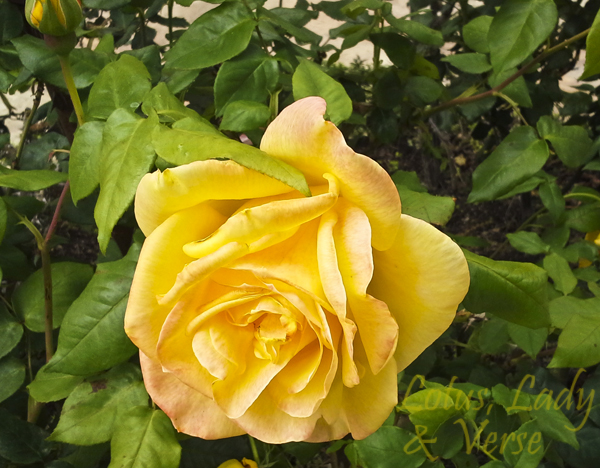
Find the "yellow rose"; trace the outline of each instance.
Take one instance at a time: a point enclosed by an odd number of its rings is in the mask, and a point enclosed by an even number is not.
[[[138,222],[147,237],[136,269],[125,319],[126,332],[141,351],[141,364],[148,393],[172,420],[177,430],[209,440],[247,433],[267,443],[337,440],[349,433],[359,440],[376,431],[397,404],[397,375],[449,327],[469,285],[467,262],[458,246],[430,224],[400,213],[399,193],[389,176],[376,162],[349,149],[335,124],[323,120],[326,104],[321,98],[309,97],[290,105],[271,123],[262,140],[261,149],[273,157],[285,161],[303,172],[314,196],[307,198],[280,182],[230,161],[208,160],[146,175],[137,190],[135,209]]]

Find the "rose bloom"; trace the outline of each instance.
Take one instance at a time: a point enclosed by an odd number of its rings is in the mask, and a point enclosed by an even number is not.
[[[291,104],[269,126],[261,142],[262,151],[299,169],[306,177],[313,197],[306,197],[279,181],[230,161],[206,160],[146,175],[137,189],[135,212],[139,225],[147,237],[139,258],[126,313],[125,329],[139,349],[145,384],[151,397],[181,432],[209,440],[247,433],[267,443],[334,440],[351,433],[355,439],[363,439],[378,429],[397,403],[397,375],[449,327],[470,283],[467,263],[458,245],[426,222],[402,214],[398,191],[387,173],[374,161],[351,150],[335,125],[323,119],[327,104],[319,97],[310,97]]]

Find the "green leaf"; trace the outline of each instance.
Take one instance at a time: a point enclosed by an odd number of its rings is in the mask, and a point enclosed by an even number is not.
[[[370,37],[371,41],[377,46],[381,48],[396,67],[407,70],[410,69],[414,62],[415,54],[415,47],[408,39],[398,34],[389,32],[371,34]]]
[[[136,189],[141,179],[150,170],[155,158],[155,153],[152,144],[152,133],[158,124],[158,118],[155,113],[144,120],[130,111],[122,108],[114,111],[106,123],[103,134],[102,160],[100,166],[100,194],[94,212],[94,217],[98,226],[98,239],[101,251],[105,252],[114,226],[133,200]]]
[[[559,337],[557,347],[552,360],[548,365],[549,368],[564,367],[588,367],[597,364],[600,360],[600,318],[596,312],[593,316],[578,314],[573,314],[564,327],[562,332]]]
[[[70,153],[69,166],[69,174],[71,195],[74,203],[90,195],[99,184],[99,170],[101,161],[102,137],[105,124],[102,122],[85,122],[81,127],[76,130]]]
[[[384,6],[384,2],[380,0],[355,0],[345,5],[341,8],[341,12],[352,19],[356,19],[360,15],[364,13],[367,9],[374,10],[380,9]]]
[[[282,28],[288,33],[296,38],[300,42],[318,45],[322,38],[322,37],[308,29],[303,27],[298,27],[277,13],[259,6],[256,11],[260,16],[264,17],[269,21]]]
[[[557,223],[565,210],[565,201],[560,188],[556,182],[549,182],[547,181],[540,186],[539,193],[542,202],[550,214],[554,223]]]
[[[484,15],[473,19],[463,27],[462,33],[465,43],[468,47],[476,52],[483,54],[489,53],[488,38],[488,34],[493,18],[493,17]]]
[[[573,209],[567,210],[565,214],[565,226],[584,233],[600,230],[600,203],[594,203],[592,204],[584,204]]]
[[[497,384],[492,389],[492,397],[495,402],[503,407],[508,415],[512,415],[521,411],[529,411],[531,408],[529,394],[517,389],[508,389],[504,384]]]
[[[489,312],[507,321],[535,329],[549,326],[548,302],[546,285],[548,276],[544,270],[530,263],[495,261],[464,250],[469,266],[471,278],[471,285],[464,302],[468,310],[474,313]]]
[[[443,423],[459,413],[456,403],[453,399],[444,389],[431,388],[414,393],[404,400],[400,409],[409,413],[409,420],[416,426],[421,426],[426,428],[426,434],[433,435]]]
[[[421,43],[437,47],[443,46],[445,42],[441,32],[432,29],[423,24],[416,21],[395,18],[391,13],[384,15],[384,17],[392,27],[398,31],[407,35],[411,38]]]
[[[455,456],[463,447],[465,440],[464,433],[457,429],[457,423],[458,418],[453,418],[443,423],[436,432],[433,439],[438,439],[431,446],[431,452],[443,458],[449,459]],[[437,468],[442,468],[443,466]]]
[[[564,329],[573,315],[580,315],[584,317],[592,318],[597,315],[597,311],[600,306],[600,298],[581,299],[571,296],[563,296],[555,299],[550,302],[550,311],[551,323],[553,327]]]
[[[226,109],[220,126],[220,130],[226,130],[240,132],[251,130],[266,125],[271,115],[271,111],[266,105],[251,101],[236,101],[228,105]]]
[[[478,53],[464,53],[444,57],[442,61],[450,63],[453,66],[466,73],[479,74],[489,71],[492,67],[486,55]]]
[[[523,126],[513,130],[492,153],[492,154],[477,167],[473,174],[473,188],[468,198],[469,203],[493,200],[505,194],[535,174],[542,168],[549,156],[548,148],[545,141],[538,139],[533,128],[528,126]]]
[[[535,359],[537,355],[544,345],[548,336],[548,329],[546,328],[533,329],[513,323],[508,323],[507,330],[512,341],[524,351],[533,359]]]
[[[444,197],[431,195],[427,193],[417,192],[413,191],[406,187],[401,185],[396,185],[399,192],[402,203],[402,212],[409,215],[423,220],[433,224],[444,225],[449,221],[454,211],[455,205],[454,200],[450,197]]]
[[[56,372],[84,376],[108,369],[130,357],[137,350],[124,332],[124,319],[130,287],[137,262],[138,248],[132,248],[129,254],[121,260],[99,264],[96,272],[81,295],[75,300],[65,315],[60,332],[57,351],[45,368],[46,372]]]
[[[336,125],[349,118],[352,113],[352,101],[341,84],[322,71],[320,67],[313,63],[303,59],[294,73],[292,78],[294,99],[297,100],[310,96],[321,96],[327,103],[327,114],[330,120]]]
[[[577,280],[573,274],[567,261],[562,257],[555,253],[551,253],[544,258],[543,263],[544,268],[548,273],[549,277],[554,281],[554,287],[559,291],[566,295],[570,294],[574,290],[577,285]]]
[[[503,455],[508,463],[516,468],[537,468],[545,453],[544,443],[540,428],[535,420],[531,420],[522,425],[519,429],[507,437],[507,441],[504,447]]]
[[[410,171],[406,171],[398,170],[392,175],[392,179],[397,187],[402,186],[414,192],[427,193],[427,188],[422,185],[416,172]]]
[[[244,166],[274,178],[309,196],[310,192],[303,174],[298,170],[279,160],[272,157],[258,149],[227,138],[223,136],[175,127],[180,121],[171,129],[161,125],[157,127],[154,133],[152,142],[158,155],[162,158],[174,165],[181,165],[196,161],[218,158],[230,159]]]
[[[119,416],[133,406],[141,406],[147,404],[148,396],[144,388],[139,368],[129,364],[124,364],[110,370],[105,374],[84,381],[69,395],[63,407],[58,425],[48,439],[78,445],[92,445],[107,441],[112,437]]]
[[[0,2],[0,44],[3,44],[20,35],[23,25],[23,18],[18,8],[9,2]]]
[[[417,436],[413,433],[395,426],[383,426],[373,434],[362,440],[354,441],[352,445],[363,462],[365,462],[360,464],[369,468],[419,468],[425,459],[425,455],[423,450],[419,450],[413,453],[408,453],[404,450],[407,444],[420,444]],[[416,445],[409,446],[414,450]]]
[[[8,187],[16,190],[31,191],[36,191],[44,189],[56,184],[67,180],[67,174],[48,170],[38,170],[24,171],[8,169],[3,169],[0,175],[0,187]]]
[[[23,420],[10,413],[5,408],[0,408],[0,456],[14,463],[23,464],[29,464],[42,461],[42,459],[46,454],[47,447],[44,441],[47,434],[39,427]]]
[[[250,49],[238,57],[226,62],[220,67],[215,80],[214,90],[216,115],[221,116],[229,103],[240,100],[264,103],[269,95],[269,91],[274,90],[277,85],[279,68],[277,61],[260,50]]]
[[[526,253],[531,255],[535,255],[549,252],[550,246],[543,241],[542,240],[537,233],[521,231],[521,232],[506,235],[512,247],[521,252]]]
[[[61,262],[51,264],[52,280],[53,328],[59,327],[67,310],[73,301],[78,297],[92,277],[94,270],[88,265],[70,262]],[[19,285],[12,296],[12,300],[15,311],[24,318],[25,326],[33,332],[45,332],[44,280],[42,269],[34,273],[24,282]]]
[[[54,372],[47,372],[44,365],[37,373],[34,379],[27,387],[32,398],[39,402],[47,402],[60,400],[66,398],[82,381],[84,377]]]
[[[121,416],[111,441],[111,462],[108,468],[143,468],[151,466],[155,468],[178,468],[181,454],[181,448],[175,436],[175,432],[170,420],[162,411],[152,409],[146,406],[135,406]]]
[[[551,143],[557,155],[566,166],[572,168],[576,168],[581,166],[587,162],[594,156],[593,147],[593,143],[587,132],[583,127],[574,125],[570,126],[563,126],[549,116],[542,116],[538,121],[537,128],[541,136]]]
[[[25,364],[19,359],[11,357],[6,357],[0,361],[0,382],[3,382],[0,386],[0,402],[4,401],[16,392],[22,385],[25,379]]]
[[[48,83],[62,88],[66,87],[57,55],[45,44],[43,40],[29,35],[24,35],[11,40],[14,45],[23,64],[32,74]],[[109,63],[110,59],[106,54],[98,53],[86,48],[76,48],[68,55],[76,88],[84,88],[92,84],[100,71]]]
[[[148,117],[151,113],[153,109],[162,121],[171,122],[175,122],[186,118],[190,118],[204,122],[214,130],[214,128],[209,122],[204,119],[195,111],[186,107],[178,98],[173,95],[164,82],[161,82],[148,93],[144,98],[142,106],[142,110]]]
[[[162,67],[161,62],[161,55],[159,47],[155,44],[141,48],[123,51],[123,55],[131,55],[142,62],[150,75],[152,83],[155,84],[160,81]]]
[[[68,150],[70,146],[69,142],[66,137],[54,132],[48,132],[38,139],[34,139],[24,146],[23,152],[19,161],[19,169],[24,170],[29,170],[48,169],[52,166],[49,160],[49,155],[55,150]]]
[[[242,3],[234,2],[226,2],[216,8],[205,13],[192,23],[175,44],[165,55],[166,60],[165,68],[191,70],[205,68],[221,63],[237,55],[246,49],[256,24],[254,19]]]
[[[538,422],[538,426],[543,434],[557,441],[566,443],[578,450],[580,446],[576,436],[576,430],[574,426],[560,409],[556,402],[549,393],[542,393],[535,397],[531,394],[532,408],[530,415]]]
[[[596,74],[600,73],[600,12],[599,10],[595,17],[589,34],[586,39],[586,59],[583,73],[579,79],[580,80],[584,80]]]
[[[87,118],[105,120],[110,116],[115,109],[125,109],[133,112],[138,108],[142,100],[151,87],[149,72],[141,61],[131,55],[123,54],[118,61],[108,64],[99,74],[90,91],[88,102]]]
[[[531,108],[533,106],[526,82],[523,76],[520,76],[500,91],[501,93],[513,100],[518,104],[523,107]],[[498,86],[518,71],[516,68],[510,68],[499,73],[495,73],[490,76],[488,81],[489,85],[493,88]]]
[[[508,343],[509,337],[507,328],[508,322],[497,318],[493,318],[483,323],[477,334],[477,344],[482,353],[489,354],[497,354],[505,350]]]
[[[550,35],[556,25],[558,16],[556,6],[553,0],[506,0],[502,5],[499,11],[494,17],[489,30],[488,37],[492,65],[497,72],[517,66],[536,50],[539,45]]]
[[[405,95],[418,106],[420,106],[437,100],[441,95],[443,91],[443,87],[440,83],[429,77],[425,76],[411,76],[407,81],[404,91]]]
[[[345,50],[353,47],[362,41],[367,39],[374,27],[374,23],[369,24],[362,24],[354,25],[354,27],[347,30],[349,31],[353,31],[352,33],[345,35],[341,48],[341,50]]]
[[[1,358],[8,354],[19,342],[23,334],[23,326],[9,313],[4,304],[0,304],[0,358]]]

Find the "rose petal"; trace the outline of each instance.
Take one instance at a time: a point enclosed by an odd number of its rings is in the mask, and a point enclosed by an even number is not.
[[[398,325],[384,302],[376,299],[365,293],[373,275],[373,261],[371,245],[371,230],[368,219],[363,211],[344,200],[340,200],[336,208],[339,215],[339,221],[334,228],[333,233],[338,256],[338,263],[342,276],[353,318],[357,326],[372,373],[376,374],[382,369],[393,355],[396,348],[398,336]]]
[[[159,226],[145,241],[140,255],[130,292],[125,319],[125,330],[132,341],[149,357],[156,359],[156,347],[162,326],[172,307],[159,305],[157,295],[166,293],[174,284],[178,275],[190,259],[182,250],[184,244],[213,232],[225,219],[209,206],[203,204],[176,213]]]
[[[319,277],[314,273],[317,269],[317,255],[315,241],[318,224],[318,220],[301,225],[296,233],[288,239],[259,252],[247,255],[236,260],[230,264],[228,268],[248,270],[266,278],[276,278],[285,280],[304,290],[312,292],[325,300]]]
[[[232,161],[207,160],[194,162],[187,165],[147,174],[141,181],[138,187],[135,199],[135,211],[136,219],[143,232],[147,236],[172,214],[209,200],[240,200],[274,195],[293,191],[290,187],[272,178],[242,166]]]
[[[252,355],[248,356],[246,371],[242,374],[229,376],[225,379],[214,382],[213,391],[214,398],[217,403],[229,417],[235,419],[241,417],[256,400],[271,381],[286,365],[298,351],[299,336],[295,335],[288,343],[281,348],[279,359],[276,363],[266,359],[259,359]]]
[[[429,224],[421,220],[403,214],[400,230],[392,248],[386,251],[374,252],[375,273],[368,292],[385,302],[399,325],[398,345],[395,354],[398,370],[402,370],[407,366],[450,326],[455,316],[457,307],[468,291],[469,283],[469,273],[467,263],[460,249],[451,239]]]
[[[338,366],[338,361],[337,354],[325,348],[319,368],[306,387],[299,392],[295,393],[291,393],[279,391],[272,387],[274,382],[269,386],[270,394],[277,403],[278,408],[291,416],[298,417],[309,417],[314,414],[321,402],[327,395],[336,374]]]
[[[269,395],[263,394],[252,405],[240,418],[236,419],[236,423],[251,435],[266,443],[274,444],[278,444],[295,441],[302,441],[307,439],[314,430],[315,424],[319,417],[318,413],[306,418],[301,418],[293,417],[280,410],[273,402]]]
[[[336,378],[328,395],[320,407],[324,419],[320,423],[320,435],[316,433],[311,441],[328,433],[338,431],[345,426],[355,439],[363,439],[377,430],[383,423],[397,404],[397,377],[396,364],[394,360],[390,360],[377,375],[373,374],[368,367],[364,369],[360,384],[352,388],[345,387],[339,377]],[[359,342],[355,349],[358,361],[366,359],[362,346]],[[326,423],[330,426],[329,432],[322,427]]]
[[[338,317],[343,330],[344,342],[342,349],[342,373],[344,385],[351,387],[358,384],[360,380],[354,358],[354,340],[357,329],[354,323],[346,317],[347,311],[346,293],[341,273],[338,267],[336,248],[333,236],[333,229],[339,219],[335,211],[329,211],[321,217],[317,239],[318,263],[319,276],[326,296]]]
[[[174,374],[179,380],[201,392],[208,397],[212,398],[212,385],[216,378],[199,361],[197,356],[194,352],[194,338],[197,330],[202,324],[227,308],[256,299],[261,296],[252,291],[244,295],[244,291],[231,291],[230,288],[211,281],[207,281],[197,288],[189,292],[168,315],[162,328],[157,348],[157,357],[164,369]]]
[[[241,435],[246,432],[226,416],[214,401],[178,380],[174,375],[162,371],[161,366],[140,351],[140,362],[147,391],[153,400],[169,417],[178,431],[197,437],[210,440],[219,439]]]
[[[185,253],[194,258],[201,258],[232,242],[245,243],[251,243],[267,235],[284,231],[289,231],[316,218],[329,209],[337,202],[339,190],[337,180],[329,174],[324,174],[331,184],[327,193],[307,198],[299,198],[266,202],[262,205],[243,209],[231,217],[216,231],[207,238],[195,241],[184,246]]]
[[[399,227],[400,215],[400,200],[397,189],[386,171],[370,158],[355,153],[346,143],[340,131],[332,123],[322,119],[326,109],[326,102],[320,97],[310,97],[298,101],[284,109],[281,113],[268,127],[261,141],[261,149],[269,154],[290,164],[303,172],[310,184],[322,183],[323,173],[332,173],[340,182],[340,192],[342,196],[361,208],[367,215],[373,228],[373,246],[377,249],[386,249],[391,246]]]

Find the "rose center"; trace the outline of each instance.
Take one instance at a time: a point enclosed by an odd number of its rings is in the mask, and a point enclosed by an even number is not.
[[[290,315],[275,313],[268,311],[257,311],[253,311],[254,338],[253,343],[254,353],[257,358],[268,360],[276,364],[279,358],[281,346],[285,345],[297,331],[299,327],[297,321]]]

